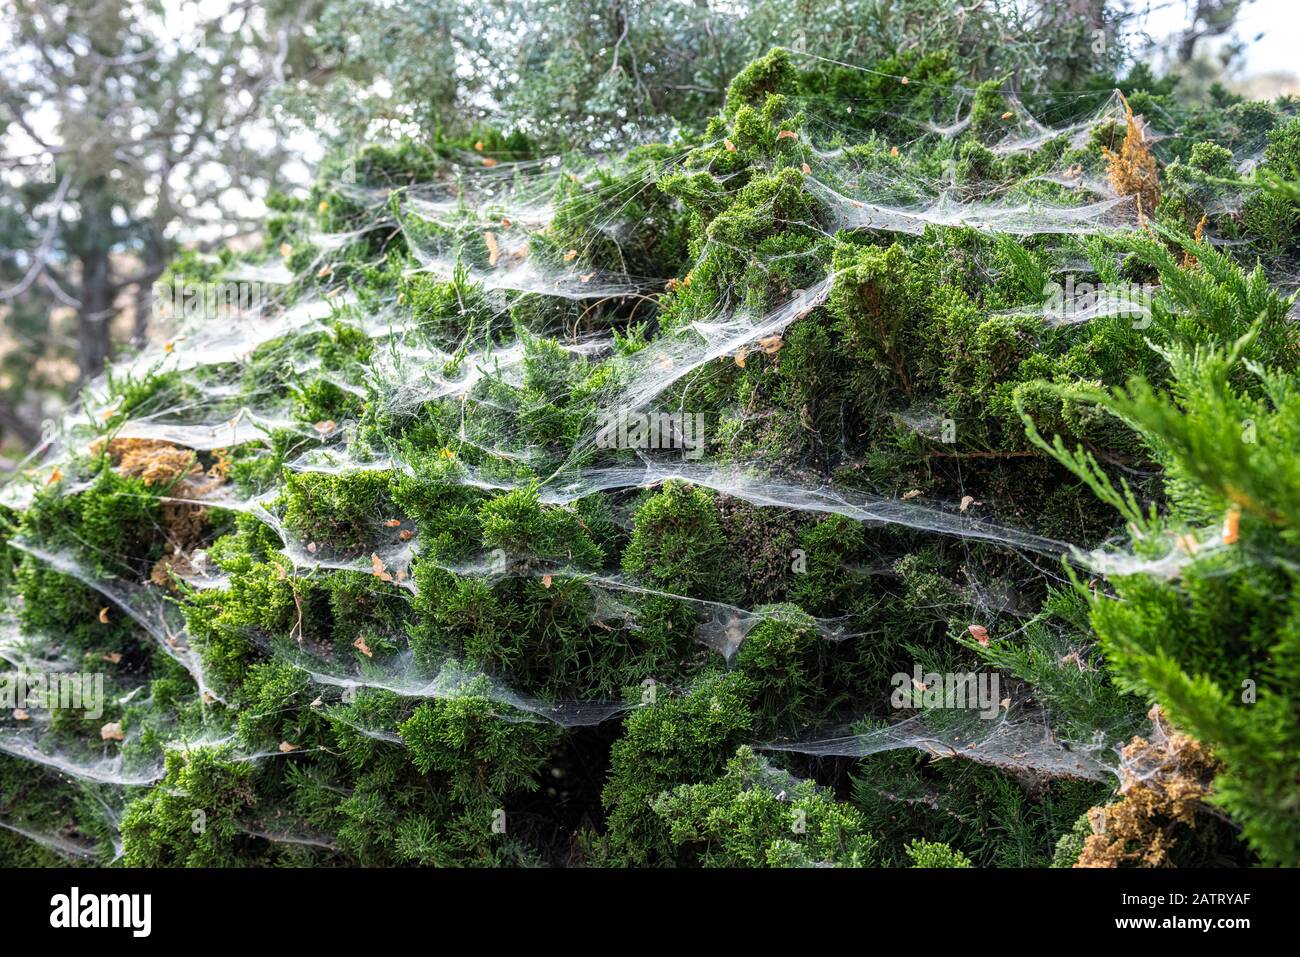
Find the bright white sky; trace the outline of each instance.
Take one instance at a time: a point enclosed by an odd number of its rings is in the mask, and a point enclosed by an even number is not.
[[[1249,43],[1245,56],[1244,77],[1273,72],[1300,73],[1300,52],[1296,49],[1300,36],[1300,0],[1255,0],[1243,8],[1234,28],[1238,36]],[[1140,24],[1145,20],[1145,29],[1156,40],[1181,30],[1195,6],[1194,0],[1150,0],[1150,11],[1145,18],[1138,15],[1134,22]],[[1264,34],[1259,40],[1254,40],[1258,34]],[[1142,7],[1134,4],[1135,12]]]

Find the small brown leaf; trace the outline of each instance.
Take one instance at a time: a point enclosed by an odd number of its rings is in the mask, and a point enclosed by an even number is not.
[[[542,581],[543,587],[547,589],[551,588],[553,580],[551,574],[544,574],[542,577]]]
[[[987,646],[989,643],[989,638],[987,628],[981,625],[973,624],[968,626],[968,631],[975,640],[982,646]]]
[[[570,261],[577,257],[578,253],[577,249],[570,249],[564,253],[563,258],[565,262]]]
[[[779,141],[783,139],[791,139],[798,140],[798,133],[787,130],[782,130],[777,135],[776,139]]]
[[[122,654],[118,652],[110,652],[101,656],[102,660],[115,664],[119,664],[122,660]]]
[[[918,489],[913,489],[904,493],[901,497],[904,501],[909,500],[919,496],[923,493]]]
[[[479,152],[483,151],[485,147],[484,141],[478,140],[474,145],[474,149]]]
[[[373,658],[373,652],[366,641],[364,636],[359,636],[352,645],[368,658]]]
[[[1233,507],[1229,509],[1225,516],[1222,537],[1224,543],[1229,545],[1234,544],[1238,541],[1239,535],[1239,524],[1241,513],[1238,508]]]
[[[801,169],[803,174],[807,175],[811,174],[811,168],[806,162],[802,164]]]
[[[592,272],[588,273],[581,276],[580,279],[584,284],[589,282],[596,274],[595,270]]]
[[[50,474],[45,484],[48,486],[59,483],[64,478],[60,468],[56,466]]]
[[[312,554],[316,553],[318,549],[318,545],[314,541],[308,543],[306,547],[307,551]]]
[[[725,149],[729,152],[736,152],[736,148],[733,142],[729,139],[724,139],[724,145]]]
[[[745,367],[746,359],[748,352],[746,349],[742,348],[736,354],[734,358],[735,364],[742,369]]]
[[[890,155],[894,157],[899,157],[899,150],[897,146],[893,146],[890,150]]]
[[[279,247],[279,252],[282,257],[286,259],[292,255],[293,247],[288,242],[283,242]]]
[[[311,702],[310,707],[321,707],[323,704],[323,699],[320,697],[318,697]]]
[[[105,741],[113,740],[118,741],[124,740],[124,734],[120,722],[105,723],[101,728],[101,739]]]
[[[1001,117],[1002,120],[1007,120],[1012,118],[1013,114],[1010,110],[1002,114]]]
[[[371,559],[373,575],[383,581],[391,582],[393,578],[386,570],[383,561],[376,553],[372,553]]]
[[[333,272],[332,265],[326,264],[319,269],[316,277],[322,279],[327,278],[332,275]]]
[[[398,535],[399,540],[404,542],[409,540],[414,537],[414,532],[410,530],[405,529],[400,531]]]
[[[323,436],[333,432],[337,427],[336,423],[332,420],[324,420],[314,423],[313,427],[317,432]]]
[[[298,750],[299,746],[296,744],[286,741],[282,741],[279,746],[279,751],[282,753],[289,753]]]
[[[512,221],[508,218],[501,218],[501,227],[506,230],[512,226]]]
[[[30,715],[25,709],[15,708],[12,713],[12,716],[19,721],[26,721],[30,720]]]
[[[489,168],[495,167],[498,163],[497,159],[490,157],[483,157],[482,162],[483,166]]]
[[[483,234],[489,255],[489,265],[495,267],[499,258],[499,248],[494,232],[488,231]]]
[[[973,497],[969,495],[965,495],[961,500],[960,505],[960,512],[964,513],[972,504],[977,504]]]
[[[385,527],[393,528],[398,527],[402,524],[400,519],[391,519],[384,522]]]
[[[98,616],[99,621],[104,624],[109,624],[109,608],[106,606],[100,609]]]

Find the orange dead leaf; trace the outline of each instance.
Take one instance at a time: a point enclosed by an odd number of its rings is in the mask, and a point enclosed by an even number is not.
[[[901,497],[904,501],[920,496],[923,493],[917,489],[913,489],[904,493]]]
[[[120,722],[105,723],[101,728],[101,739],[105,741],[113,740],[118,741],[124,740],[124,733]]]
[[[115,664],[119,664],[123,658],[120,652],[110,652],[101,656],[102,660]]]
[[[900,155],[899,150],[897,146],[893,146],[890,151],[890,155],[894,157],[898,157]]]
[[[779,141],[783,139],[791,139],[798,140],[799,137],[797,132],[786,130],[782,130],[777,135],[776,139]]]
[[[19,721],[25,721],[30,720],[30,715],[26,710],[19,708],[13,709],[12,716]]]
[[[1001,116],[1001,120],[1007,120],[1013,118],[1013,113],[1010,111],[1005,111]]]
[[[552,585],[553,580],[551,574],[544,574],[542,577],[542,583],[544,588],[549,589]]]
[[[968,631],[975,640],[982,646],[987,646],[989,643],[989,638],[987,628],[981,625],[973,624],[968,626]]]
[[[801,165],[801,170],[804,175],[809,175],[811,172],[811,168],[806,162]]]
[[[972,505],[976,503],[972,496],[966,494],[961,500],[959,510],[964,513]]]
[[[484,157],[482,160],[482,164],[484,167],[491,168],[496,166],[498,162],[495,158],[489,157]]]
[[[56,466],[52,471],[46,482],[46,486],[53,485],[63,480],[63,474],[60,469]]]
[[[578,253],[577,249],[570,249],[564,253],[563,258],[565,262],[570,261],[577,257]]]
[[[383,561],[376,553],[372,553],[371,560],[373,575],[383,581],[391,582],[393,578],[386,570]]]
[[[1239,523],[1241,515],[1241,511],[1235,507],[1229,509],[1225,516],[1222,537],[1224,544],[1234,544],[1238,541],[1239,535]]]
[[[332,420],[324,420],[314,423],[313,427],[319,434],[324,435],[331,433],[337,428],[336,423]]]
[[[279,746],[279,751],[282,753],[289,753],[298,750],[299,746],[296,744],[286,741],[282,741]]]
[[[109,608],[106,606],[100,609],[98,616],[99,621],[104,624],[109,623]]]
[[[742,369],[745,367],[746,358],[748,354],[748,350],[741,348],[736,354],[734,358],[735,364]]]
[[[332,265],[326,264],[319,269],[316,277],[322,279],[327,278],[333,274]]]
[[[398,537],[402,542],[409,541],[414,535],[413,531],[403,529],[405,530],[400,531]]]
[[[482,152],[485,147],[484,141],[478,140],[474,145],[474,149],[477,151]]]
[[[489,254],[489,265],[494,267],[497,263],[499,258],[499,248],[494,232],[488,231],[484,233],[484,238]]]
[[[736,147],[730,139],[724,139],[724,145],[725,149],[729,152],[736,152]]]
[[[307,551],[312,554],[316,553],[318,549],[318,545],[314,541],[308,543],[306,547]]]
[[[352,645],[368,658],[373,657],[373,652],[368,645],[364,636],[359,636]]]
[[[506,230],[512,226],[512,221],[508,218],[503,217],[501,221],[501,227]]]
[[[398,527],[402,524],[400,519],[391,519],[384,522],[385,527],[393,528]]]
[[[292,245],[284,241],[279,247],[279,252],[282,257],[287,259],[292,255],[293,249]]]

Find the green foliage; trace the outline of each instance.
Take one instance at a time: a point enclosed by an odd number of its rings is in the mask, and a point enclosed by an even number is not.
[[[809,781],[799,781],[770,768],[747,747],[742,747],[727,763],[724,773],[713,781],[680,786],[656,799],[653,811],[669,825],[671,839],[680,854],[692,854],[705,867],[806,867],[815,866],[862,867],[874,864],[874,844],[860,813]]]
[[[1163,200],[1145,229],[1122,229],[1123,207],[1082,213],[1076,237],[1034,232],[1107,174],[1100,146],[1118,147],[1122,123],[1094,123],[1116,80],[1100,73],[1017,100],[1009,87],[1085,68],[1005,50],[969,70],[975,36],[882,57],[866,70],[777,49],[708,89],[676,60],[651,77],[627,59],[646,38],[632,29],[576,64],[586,34],[513,89],[475,86],[512,104],[552,91],[554,115],[521,133],[438,114],[426,138],[333,153],[306,199],[272,198],[263,252],[182,257],[172,273],[217,278],[232,268],[288,267],[284,306],[305,309],[241,357],[105,379],[52,457],[24,476],[0,510],[0,589],[17,622],[14,651],[112,670],[105,715],[0,716],[0,742],[39,740],[74,777],[122,777],[116,807],[51,778],[48,797],[1,760],[0,861],[111,858],[119,816],[125,863],[137,866],[347,865],[1044,866],[1077,861],[1091,809],[1113,797],[1110,783],[1069,775],[1071,746],[1099,760],[1145,729],[1151,703],[1222,760],[1212,798],[1231,822],[1190,829],[1176,862],[1296,863],[1297,524],[1300,520],[1294,301],[1276,292],[1295,233],[1284,181],[1299,179],[1290,106],[1251,105],[1219,92],[1195,114],[1145,71],[1133,71],[1131,105],[1160,120]],[[891,701],[892,676],[918,667],[941,672],[996,671],[1014,708],[1051,727],[1038,755],[939,748],[929,733],[970,732],[965,715]],[[203,507],[171,500],[181,483],[134,478],[102,440],[186,423],[189,409],[240,430],[234,448],[193,453],[215,491]],[[630,78],[689,86],[690,116],[673,140],[594,160],[541,161],[532,135],[653,133],[659,108],[628,112]],[[666,449],[609,448],[595,439],[603,415],[622,408],[702,415],[708,432],[701,460]],[[1057,316],[1044,298],[1066,272],[1081,282],[1145,284],[1150,315]],[[421,78],[440,97],[448,81],[417,51],[400,3],[358,28],[363,47],[382,31],[400,65],[395,98]],[[939,222],[953,209],[1020,216],[1017,235]],[[1266,136],[1265,175],[1242,185],[1234,170]],[[1027,110],[1080,136],[1023,137]],[[902,29],[854,6],[869,45]],[[893,751],[862,741],[903,720]],[[943,12],[945,0],[908,0],[908,11]],[[595,76],[590,65],[612,55],[620,69]],[[789,22],[759,3],[755,22]],[[463,40],[433,44],[452,63]]]
[[[616,742],[611,753],[609,777],[602,793],[608,824],[606,836],[611,861],[639,865],[672,861],[676,855],[670,829],[653,808],[653,802],[672,787],[704,782],[723,770],[725,764],[752,725],[753,717],[746,701],[751,689],[741,675],[705,675],[685,697],[662,698],[635,711],[626,721],[625,735]]]

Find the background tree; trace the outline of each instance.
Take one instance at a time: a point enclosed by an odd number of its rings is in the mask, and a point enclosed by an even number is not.
[[[518,128],[547,143],[599,149],[667,135],[678,124],[695,124],[721,107],[729,79],[750,59],[778,44],[817,57],[862,64],[903,52],[948,52],[972,80],[1007,72],[1028,89],[1072,81],[1118,63],[1122,55],[1116,18],[1123,4],[1101,0],[1042,0],[1027,4],[1010,0],[844,0],[752,0],[748,2],[600,0],[327,0],[313,44],[322,72],[286,85],[278,94],[282,103],[316,129],[329,116],[327,134],[349,143],[398,132],[427,137],[464,130],[486,120]]]
[[[302,40],[316,3],[230,1],[211,17],[211,4],[164,5],[150,0],[16,0],[0,34],[0,93],[6,177],[0,196],[0,315],[6,317],[11,348],[10,385],[25,384],[38,356],[72,353],[82,380],[100,373],[113,350],[110,321],[133,305],[135,336],[143,336],[152,285],[174,253],[179,238],[224,237],[253,226],[257,197],[275,181],[287,155],[284,142],[259,112],[265,90],[309,66],[311,57]],[[12,403],[0,408],[0,427],[27,442],[34,437],[30,411]],[[75,325],[70,342],[52,320],[60,308],[73,311]]]

